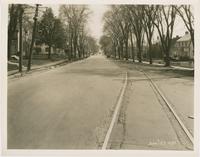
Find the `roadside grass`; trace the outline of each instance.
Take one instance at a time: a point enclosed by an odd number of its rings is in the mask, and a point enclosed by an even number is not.
[[[141,68],[142,69],[148,72],[154,73],[161,74],[168,76],[172,76],[181,77],[186,76],[190,77],[194,77],[194,70],[179,69],[178,69],[171,67],[166,67],[161,65],[151,64],[142,63],[129,61],[123,60],[116,60],[112,59],[110,60],[114,60],[117,65],[120,66],[125,66],[123,65],[117,64],[120,63],[125,64],[125,65],[128,69],[133,70],[135,68],[134,65]]]
[[[49,60],[47,55],[36,55],[34,56],[33,57],[32,62],[32,66],[38,66],[43,65],[57,61],[64,59],[64,58],[57,55],[52,55],[50,59]],[[18,65],[16,64],[8,64],[8,71],[16,70],[18,69]],[[27,67],[28,61],[28,59],[24,58],[23,61],[23,66],[26,67]],[[18,63],[19,61],[15,59],[11,59],[13,60],[10,60],[10,62],[14,63]]]
[[[137,65],[141,66],[143,68],[144,66],[144,70],[147,70],[147,72],[150,71],[156,73],[160,73],[161,75],[161,73],[165,75],[178,75],[179,77],[184,76],[194,77],[194,70],[188,70],[179,68],[181,69],[177,69],[172,67],[168,67],[156,65],[152,65],[143,63],[134,63]]]

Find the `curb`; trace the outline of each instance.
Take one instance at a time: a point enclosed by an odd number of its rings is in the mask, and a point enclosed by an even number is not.
[[[170,68],[180,70],[194,71],[194,68],[192,68],[177,66],[172,65],[166,68]],[[165,64],[154,63],[152,64],[151,65],[156,66],[166,67],[163,65]],[[148,64],[150,63],[146,61],[142,61],[141,65],[142,64],[148,65],[146,64],[150,65],[151,64]],[[134,62],[133,62],[130,60],[121,60],[124,61],[130,62],[134,63]],[[138,60],[135,60],[135,64],[136,63],[140,63],[139,62]]]
[[[195,68],[191,68],[178,66],[176,66],[172,65],[168,67],[181,70],[186,70],[193,71],[194,69]],[[154,63],[152,65],[164,66],[164,64]],[[141,63],[148,64],[150,63],[146,61],[144,61]]]
[[[45,68],[43,69],[47,68],[58,65],[62,64],[68,61],[68,59],[64,59],[66,60],[58,61],[55,63],[51,63],[44,65],[34,67],[29,71],[33,71],[31,72],[39,70]],[[7,76],[12,76],[16,74],[20,74],[21,73],[17,70],[13,70],[13,72],[9,74],[9,72]],[[22,71],[26,73],[26,69],[25,71]]]

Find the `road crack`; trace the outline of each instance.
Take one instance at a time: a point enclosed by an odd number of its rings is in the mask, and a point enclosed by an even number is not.
[[[127,134],[126,128],[127,130],[126,125],[126,121],[127,107],[129,103],[130,87],[128,86],[131,86],[131,82],[128,82],[128,83],[124,96],[122,103],[122,105],[120,109],[118,119],[116,124],[113,130],[113,134],[111,140],[110,149],[122,149],[124,143],[126,139],[126,132]]]

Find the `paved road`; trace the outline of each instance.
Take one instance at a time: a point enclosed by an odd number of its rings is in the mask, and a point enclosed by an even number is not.
[[[121,110],[119,115],[119,119],[117,125],[115,125],[114,132],[111,140],[110,149],[142,149],[182,150],[193,149],[192,145],[185,136],[183,131],[171,113],[168,109],[163,101],[158,94],[153,91],[150,82],[141,70],[147,72],[148,74],[158,86],[159,88],[175,110],[178,115],[185,125],[189,131],[193,134],[193,119],[188,118],[189,114],[193,118],[193,80],[192,73],[188,72],[173,70],[168,68],[160,67],[153,66],[149,67],[146,65],[134,64],[130,64],[125,63],[118,65],[127,69],[129,74],[129,78],[128,85]]]
[[[120,111],[119,118],[117,120],[109,142],[109,148],[114,149],[172,149],[183,150],[191,148],[188,144],[182,143],[177,135],[177,131],[162,106],[157,99],[144,75],[136,69],[134,64],[122,63],[118,61],[113,61],[99,55],[91,57],[87,59],[45,72],[37,73],[32,75],[9,81],[8,86],[8,148],[14,149],[18,149],[22,148],[27,149],[100,149],[109,126],[123,83],[126,71],[129,75],[128,84]],[[167,85],[159,79],[159,85],[163,90],[168,89],[166,93],[170,98],[173,97],[170,101],[178,100],[177,109],[192,132],[193,121],[187,119],[185,115],[193,115],[193,78],[175,73],[170,73],[172,78],[180,76],[176,82],[183,82],[176,90],[173,89],[179,97],[175,99],[170,90],[170,85],[174,83],[173,79]],[[149,71],[153,76],[166,78],[167,71],[163,74],[161,69],[158,74],[158,69],[153,68]],[[183,92],[178,91],[183,88],[190,90],[187,103],[180,100],[181,94],[185,96]],[[184,108],[179,107],[182,101]],[[190,110],[188,114],[188,107]]]

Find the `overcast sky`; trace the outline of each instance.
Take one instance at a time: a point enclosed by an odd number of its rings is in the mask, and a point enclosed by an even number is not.
[[[91,34],[95,36],[95,38],[98,38],[96,39],[100,38],[100,37],[103,33],[103,23],[102,19],[104,14],[109,8],[108,6],[104,5],[90,5],[90,9],[92,10],[92,15],[90,16],[89,27],[91,31]]]
[[[100,37],[103,33],[103,23],[102,18],[104,14],[109,8],[108,6],[104,5],[89,5],[89,7],[92,13],[91,13],[88,21],[89,25],[88,27],[89,27],[90,34],[97,39],[101,38]],[[59,5],[47,5],[47,6],[52,8],[53,10],[55,15],[58,16],[59,12]]]
[[[101,38],[100,37],[103,33],[103,23],[102,18],[104,14],[109,8],[109,6],[105,5],[89,5],[89,9],[90,8],[92,12],[88,21],[89,22],[89,26],[90,34],[97,39]],[[178,36],[183,36],[185,33],[186,29],[183,22],[182,21],[179,17],[177,17],[176,22],[174,28],[174,35],[172,36],[180,35]],[[53,10],[55,15],[57,16],[59,11],[59,5],[48,5],[49,8],[50,6]]]

